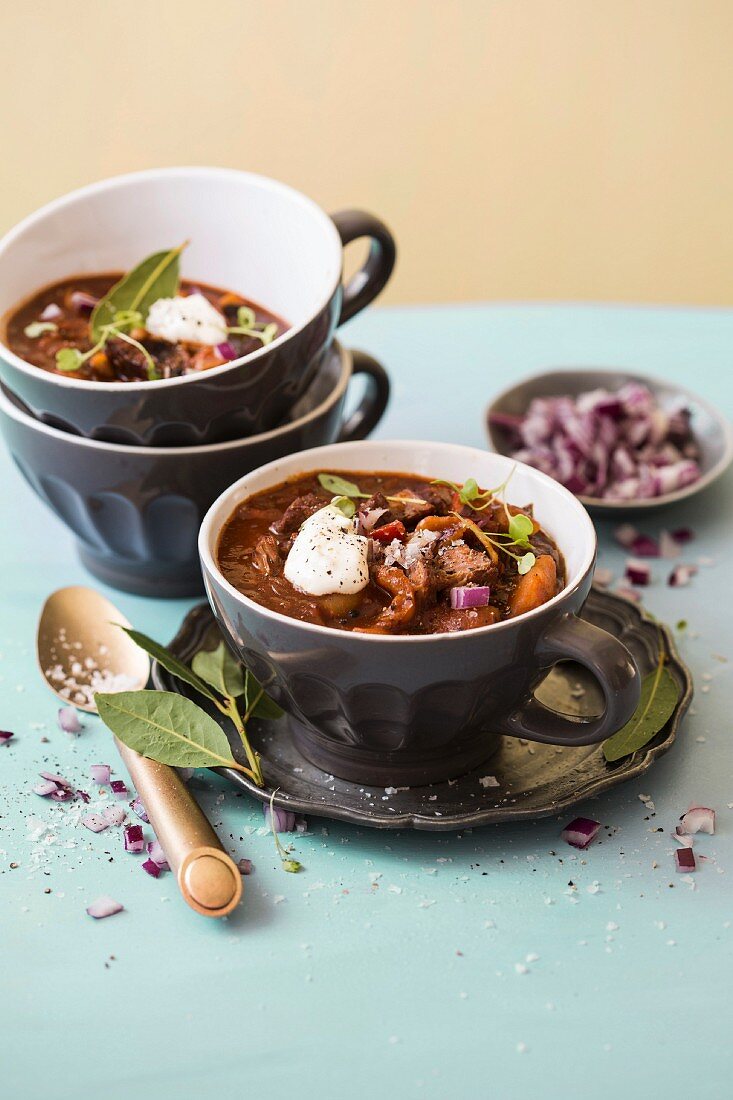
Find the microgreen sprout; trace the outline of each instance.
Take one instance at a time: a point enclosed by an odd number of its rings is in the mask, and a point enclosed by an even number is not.
[[[227,335],[241,335],[246,337],[259,339],[264,347],[271,342],[277,334],[278,325],[274,323],[257,322],[255,313],[249,306],[240,306],[237,311],[237,325],[227,328]]]
[[[54,323],[49,321],[38,321],[28,324],[24,329],[24,335],[31,339],[36,339],[46,332],[57,331],[58,326]]]
[[[56,355],[56,365],[58,370],[65,373],[76,372],[88,361],[104,349],[109,339],[119,339],[135,347],[143,355],[149,380],[157,380],[159,376],[156,364],[149,352],[140,341],[130,335],[127,329],[140,329],[143,325],[143,318],[141,312],[134,310],[117,310],[112,321],[100,327],[98,340],[90,349],[83,353],[77,348],[68,347],[60,349]]]
[[[522,549],[530,545],[526,536],[519,540],[503,541],[510,537],[503,533],[497,532],[490,534],[482,530],[469,518],[460,516],[458,512],[452,513],[467,526],[483,545],[494,562],[498,561],[497,551],[501,551],[516,561],[519,574],[524,575],[535,565],[536,556],[530,549],[522,555],[516,553],[510,548],[515,547]]]
[[[374,494],[362,492],[356,484],[333,474],[320,473],[317,478],[321,486],[327,491],[336,494],[338,499],[347,498],[351,500],[358,499],[368,499]],[[400,496],[386,496],[386,501],[404,504],[410,503],[423,505],[427,503],[421,498]]]
[[[270,809],[269,822],[273,835],[278,856],[281,860],[283,870],[290,873],[298,873],[302,868],[302,864],[297,860],[290,857],[292,846],[284,847],[280,841],[277,829],[274,808],[274,798],[279,788],[277,788],[272,791],[270,798]]]

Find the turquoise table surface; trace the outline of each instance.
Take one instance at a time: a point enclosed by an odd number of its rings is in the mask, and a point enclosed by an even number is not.
[[[280,870],[271,836],[263,833],[261,808],[213,774],[197,773],[193,788],[230,851],[255,862],[241,909],[224,922],[207,921],[184,906],[170,875],[153,881],[122,848],[119,830],[93,835],[80,826],[70,805],[51,805],[29,792],[39,769],[53,769],[87,786],[90,763],[119,761],[104,726],[92,718],[75,739],[56,728],[56,702],[41,683],[33,652],[35,622],[45,595],[60,585],[92,582],[77,563],[72,538],[31,494],[3,451],[0,460],[2,492],[0,666],[0,725],[17,736],[0,754],[0,1097],[21,1100],[39,1097],[174,1098],[251,1096],[305,1100],[380,1096],[504,1100],[637,1097],[727,1099],[732,1095],[731,992],[733,985],[733,621],[730,577],[731,473],[700,499],[644,523],[644,530],[689,523],[698,535],[684,560],[707,560],[688,589],[666,586],[667,563],[653,563],[654,583],[643,593],[647,608],[667,622],[688,621],[678,645],[695,676],[696,696],[678,742],[646,775],[577,808],[612,828],[612,834],[580,854],[559,840],[565,817],[454,834],[385,833],[314,819],[295,845],[305,871],[291,876]],[[377,434],[383,437],[424,437],[484,446],[483,407],[493,393],[524,374],[562,364],[626,366],[686,384],[733,417],[733,311],[577,306],[475,306],[371,310],[344,330],[345,341],[381,357],[394,382],[393,402]],[[698,839],[695,851],[708,857],[693,877],[675,874],[671,829],[692,800],[718,809],[718,832]],[[131,621],[149,634],[168,641],[192,601],[154,601],[108,592]],[[95,923],[84,908],[101,893],[122,901],[124,913]],[[619,573],[624,559],[605,521],[599,525],[602,564]]]

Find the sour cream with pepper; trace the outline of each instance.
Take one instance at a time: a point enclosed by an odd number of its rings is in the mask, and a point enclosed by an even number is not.
[[[317,511],[302,524],[285,562],[284,575],[291,584],[302,592],[315,596],[356,593],[365,588],[369,580],[368,557],[368,539],[357,534],[355,519],[349,518],[338,508],[331,504]]]

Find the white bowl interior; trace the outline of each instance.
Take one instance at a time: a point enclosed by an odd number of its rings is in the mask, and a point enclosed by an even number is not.
[[[220,531],[239,503],[255,493],[307,472],[340,470],[358,472],[398,471],[463,483],[473,476],[483,488],[499,486],[513,470],[505,495],[507,502],[517,505],[533,504],[535,518],[557,544],[564,555],[567,573],[566,589],[580,580],[592,563],[596,545],[595,529],[586,510],[570,492],[542,473],[499,454],[451,444],[405,441],[362,441],[314,448],[269,463],[239,480],[214,503],[203,521],[199,545],[202,558],[209,569],[221,578],[216,562],[216,547]]]
[[[223,169],[161,169],[115,178],[81,189],[52,203],[30,216],[0,241],[0,315],[47,284],[77,274],[129,269],[150,253],[191,241],[181,259],[182,276],[234,290],[279,315],[294,328],[306,323],[329,297],[341,276],[342,248],[334,224],[315,203],[288,187],[264,177]]]

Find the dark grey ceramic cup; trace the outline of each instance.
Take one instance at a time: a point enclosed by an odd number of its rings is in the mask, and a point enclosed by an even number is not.
[[[201,593],[202,582],[197,550],[197,537],[202,518],[214,499],[242,474],[284,454],[338,439],[362,439],[378,422],[388,402],[389,381],[381,365],[361,352],[350,353],[335,341],[308,393],[298,402],[296,419],[269,432],[238,441],[187,448],[141,448],[95,441],[61,432],[29,417],[4,393],[0,393],[0,428],[16,465],[38,496],[76,534],[81,560],[95,577],[114,587],[145,596],[170,597]],[[365,375],[367,386],[355,411],[345,421],[343,408],[352,376]]]
[[[327,446],[275,461],[239,480],[213,504],[202,525],[199,546],[207,594],[217,619],[230,644],[291,717],[291,731],[304,755],[323,770],[348,780],[383,785],[413,785],[450,779],[488,759],[502,734],[564,745],[598,743],[625,723],[639,704],[639,672],[628,650],[614,636],[577,618],[590,589],[596,554],[596,534],[587,512],[567,490],[541,473],[501,456],[447,443],[371,441]],[[461,482],[472,476],[482,485],[499,485],[515,466],[509,497],[514,503],[534,504],[536,517],[561,548],[567,564],[567,583],[563,591],[542,607],[515,619],[461,633],[420,636],[384,636],[357,634],[304,623],[266,609],[239,593],[223,578],[216,561],[219,533],[238,504],[250,495],[308,471],[404,471]],[[605,701],[603,714],[587,719],[553,712],[533,697],[533,690],[551,667],[561,660],[575,660],[589,669],[600,683]]]
[[[350,210],[329,216],[304,195],[274,180],[244,172],[211,168],[175,168],[142,172],[106,180],[66,195],[31,215],[0,240],[0,316],[46,284],[83,272],[129,269],[148,254],[190,240],[181,261],[184,276],[236,291],[280,315],[291,326],[270,344],[241,359],[201,373],[151,382],[114,383],[92,382],[43,371],[18,358],[0,339],[0,378],[35,418],[67,432],[125,445],[186,446],[237,439],[267,431],[280,423],[310,384],[330,346],[335,329],[368,305],[387,283],[395,263],[395,243],[386,225],[369,213]],[[370,240],[368,259],[347,285],[343,284],[343,248],[358,237]]]

